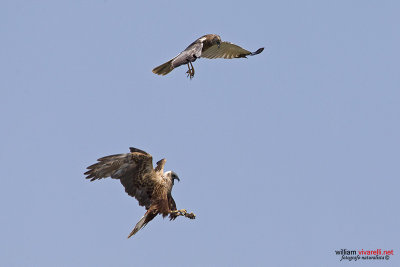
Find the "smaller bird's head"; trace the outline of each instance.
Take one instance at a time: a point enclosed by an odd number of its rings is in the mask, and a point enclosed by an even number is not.
[[[172,181],[172,185],[173,184],[175,179],[179,181],[180,181],[179,177],[178,176],[175,172],[171,171],[169,171],[165,173],[168,178]]]
[[[214,37],[212,41],[213,45],[215,45],[215,43],[218,47],[219,48],[220,48],[221,40],[220,36],[218,35],[214,35]]]

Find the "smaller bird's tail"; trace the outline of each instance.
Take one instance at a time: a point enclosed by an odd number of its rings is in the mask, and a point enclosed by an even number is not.
[[[149,209],[141,219],[136,225],[134,229],[132,231],[128,236],[127,238],[129,238],[134,235],[141,229],[146,226],[148,222],[149,222],[157,216],[157,212],[154,211]]]
[[[171,72],[174,68],[172,65],[172,58],[171,60],[153,69],[152,72],[159,75],[165,75]]]

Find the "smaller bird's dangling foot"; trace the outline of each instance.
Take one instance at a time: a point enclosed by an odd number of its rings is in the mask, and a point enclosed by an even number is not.
[[[194,68],[191,62],[190,62],[186,65],[188,65],[188,71],[185,73],[189,74],[186,76],[189,77],[191,79],[193,78],[195,73]]]
[[[193,78],[195,74],[195,72],[194,68],[192,64],[192,62],[190,62],[191,67],[192,71],[191,79],[192,78]]]

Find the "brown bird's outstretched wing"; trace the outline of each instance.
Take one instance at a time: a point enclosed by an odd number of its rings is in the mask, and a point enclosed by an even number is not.
[[[154,187],[157,182],[157,177],[153,168],[152,160],[152,156],[146,152],[135,148],[130,148],[131,153],[112,155],[100,158],[97,163],[96,163],[86,168],[89,170],[85,172],[86,178],[92,181],[108,177],[115,179],[119,179],[121,183],[125,188],[126,193],[131,196],[136,198],[141,206],[145,206],[148,210],[151,204],[151,198]]]
[[[165,162],[166,164],[166,159],[162,159],[160,160],[155,164],[157,165],[155,169],[155,172],[161,174],[163,174],[164,170]]]
[[[229,59],[236,58],[246,58],[246,56],[251,56],[256,55],[260,53],[265,49],[261,48],[254,52],[251,52],[237,45],[233,44],[229,42],[221,42],[219,48],[218,45],[214,45],[203,51],[201,55],[202,58],[210,58],[208,59],[221,58]]]

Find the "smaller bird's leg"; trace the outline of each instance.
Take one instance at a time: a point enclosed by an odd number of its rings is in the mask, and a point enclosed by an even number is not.
[[[192,79],[194,75],[194,70],[193,66],[191,62],[190,61],[187,65],[188,65],[188,71],[185,73],[189,74],[186,76],[191,78],[189,79]],[[189,64],[190,63],[190,66]]]
[[[191,78],[193,78],[195,73],[194,67],[193,66],[191,61],[190,64],[192,69],[192,73]]]
[[[187,76],[188,78],[191,74],[191,71],[189,63],[187,63],[188,69],[189,70],[185,73],[189,74]]]

